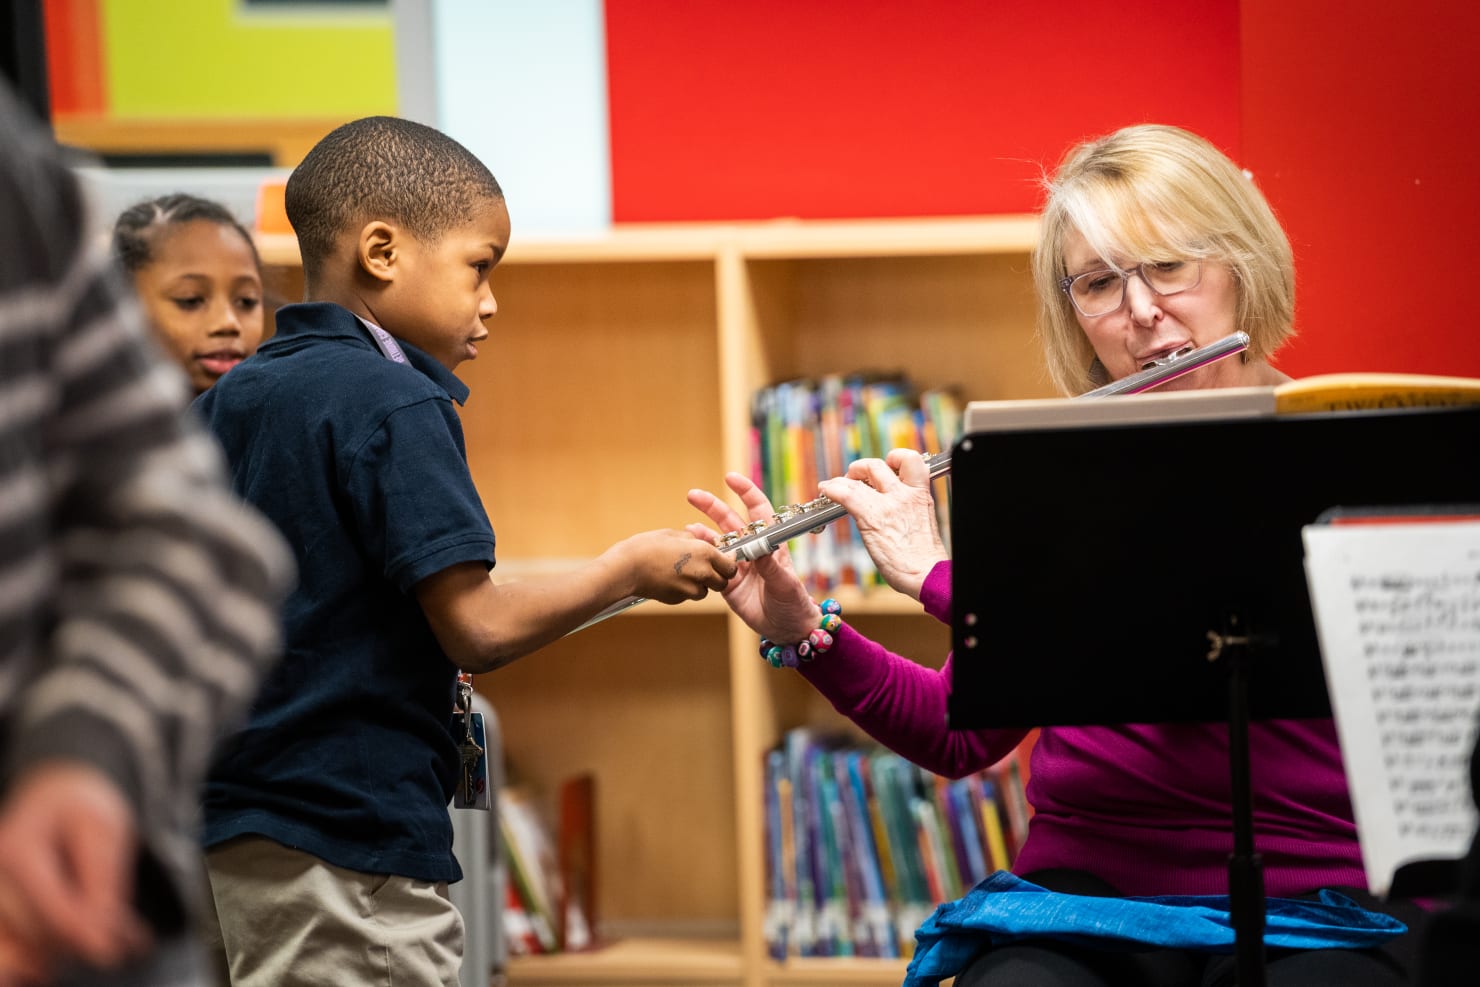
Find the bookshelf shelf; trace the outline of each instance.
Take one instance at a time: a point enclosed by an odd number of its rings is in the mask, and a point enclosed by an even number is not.
[[[673,938],[626,939],[588,952],[514,959],[507,972],[511,985],[576,985],[595,987],[637,985],[735,985],[743,982],[739,943],[735,940]],[[908,961],[838,958],[767,961],[763,981],[773,987],[889,987],[902,981]]]
[[[498,580],[563,571],[634,532],[700,520],[684,499],[692,486],[721,491],[723,472],[749,464],[749,398],[758,387],[792,377],[862,369],[905,370],[918,388],[955,387],[964,400],[1052,396],[1035,337],[1029,258],[1037,227],[1031,216],[626,226],[585,238],[515,239],[493,278],[499,311],[483,356],[458,370],[473,392],[462,412],[471,470],[498,533]],[[524,781],[550,801],[562,780],[585,772],[595,777],[597,927],[739,929],[729,938],[637,937],[589,954],[519,959],[509,970],[509,984],[731,984],[743,986],[899,983],[904,963],[880,960],[771,960],[762,926],[765,905],[761,796],[763,755],[793,726],[846,726],[797,676],[775,672],[756,656],[756,637],[712,597],[674,607],[650,603],[554,643],[540,654],[479,678],[475,684],[498,710],[512,782]],[[938,664],[950,642],[947,630],[887,588],[838,593],[849,621],[903,652]],[[303,289],[293,238],[265,235],[258,242],[275,296],[295,299]]]
[[[778,963],[773,963],[767,979],[775,987],[878,987],[896,987],[903,980],[908,961],[846,958],[807,959],[797,958]]]
[[[592,264],[629,261],[711,261],[726,251],[751,259],[781,259],[1026,254],[1037,232],[1037,218],[1025,214],[988,217],[825,221],[775,220],[718,224],[631,224],[600,232],[521,240],[517,233],[502,264]],[[294,265],[300,263],[295,239],[289,234],[260,234],[257,241],[265,264]]]
[[[120,117],[112,115],[60,114],[52,121],[57,141],[101,154],[158,156],[164,153],[195,155],[214,153],[249,153],[267,156],[274,167],[287,168],[297,164],[324,135],[345,121],[341,118],[316,118]]]
[[[741,983],[741,959],[738,941],[732,940],[675,938],[625,939],[587,952],[519,958],[512,961],[508,970],[509,983],[521,985],[579,985],[586,987],[605,985],[733,985]]]
[[[961,217],[929,219],[887,219],[816,221],[778,220],[729,226],[730,238],[740,253],[749,258],[834,258],[974,255],[991,253],[1022,254],[1030,248],[1037,234],[1037,217],[1026,215],[1007,215],[990,217]]]

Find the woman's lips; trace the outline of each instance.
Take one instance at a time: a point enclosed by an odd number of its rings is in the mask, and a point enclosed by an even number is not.
[[[1141,363],[1141,369],[1145,370],[1164,365],[1191,352],[1195,347],[1190,341],[1175,348],[1169,348],[1146,356]]]

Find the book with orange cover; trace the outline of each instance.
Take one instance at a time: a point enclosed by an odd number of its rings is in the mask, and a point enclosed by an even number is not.
[[[596,899],[595,781],[591,774],[582,774],[567,780],[560,786],[557,845],[557,862],[560,879],[556,889],[560,899],[557,909],[560,935],[560,948],[565,951],[579,951],[594,946],[596,923]]]
[[[1391,408],[1464,405],[1480,403],[1480,378],[1394,373],[1339,373],[1319,375],[1295,380],[1275,387],[1276,409],[1278,413],[1294,413]]]

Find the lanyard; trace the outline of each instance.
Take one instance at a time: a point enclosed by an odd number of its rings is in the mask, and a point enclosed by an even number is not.
[[[387,331],[363,318],[356,316],[371,334],[373,340],[383,355],[389,360],[402,364],[408,364],[408,360],[398,341]],[[459,700],[455,710],[465,714],[471,712],[471,704],[468,700],[471,695],[471,675],[459,670],[458,675]]]
[[[457,674],[454,714],[462,719],[462,736],[458,738],[461,770],[453,803],[458,808],[488,809],[490,805],[489,772],[483,715],[472,708],[473,687],[471,674],[459,670]],[[388,332],[364,319],[360,318],[378,348],[387,359],[400,364],[408,364],[408,360],[398,341]]]
[[[488,750],[482,714],[472,707],[472,675],[457,668],[457,689],[453,704],[453,718],[462,720],[462,730],[457,737],[457,758],[460,764],[456,790],[453,794],[453,805],[461,809],[487,809],[491,804],[488,789]],[[392,363],[407,363],[406,352],[389,332],[360,318],[381,354]]]
[[[356,316],[370,333],[374,342],[386,358],[398,363],[407,364],[408,360],[403,350],[396,339],[389,332],[361,317]]]

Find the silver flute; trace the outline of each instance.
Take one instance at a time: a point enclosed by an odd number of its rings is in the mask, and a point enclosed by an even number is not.
[[[767,520],[754,520],[740,529],[715,536],[716,546],[744,561],[752,561],[772,553],[792,539],[808,532],[820,532],[830,523],[846,515],[847,510],[823,495],[808,502],[781,507]],[[1250,342],[1249,334],[1239,331],[1203,347],[1188,346],[1163,358],[1150,361],[1138,372],[1077,396],[1078,400],[1141,393],[1247,349]],[[570,632],[575,633],[647,601],[645,597],[631,596],[610,605]],[[950,472],[951,452],[947,450],[923,457],[931,480]]]

